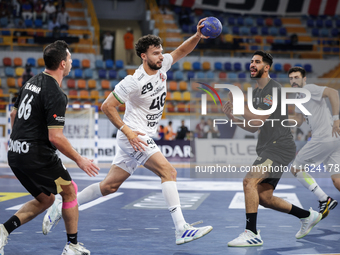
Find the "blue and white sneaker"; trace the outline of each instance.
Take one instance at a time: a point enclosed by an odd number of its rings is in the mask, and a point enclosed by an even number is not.
[[[175,231],[176,239],[176,244],[178,245],[186,243],[197,239],[202,237],[210,232],[213,228],[212,226],[207,226],[198,228],[192,227],[195,225],[203,222],[204,221],[202,221],[191,224],[185,223],[184,228],[182,231]]]
[[[48,209],[44,217],[42,227],[43,234],[46,235],[51,231],[51,229],[55,227],[58,223],[62,217],[62,201],[58,199],[55,199],[54,203]]]
[[[9,235],[6,229],[3,224],[0,224],[0,249],[2,253],[0,254],[3,255],[3,248],[7,243],[8,235]]]
[[[255,246],[259,246],[263,245],[263,242],[260,235],[260,231],[259,229],[257,235],[255,234],[251,231],[247,229],[244,232],[239,235],[239,236],[228,243],[228,246],[233,247],[244,247]]]
[[[315,211],[311,208],[309,209],[310,215],[310,216],[306,218],[300,219],[301,223],[301,227],[295,237],[298,239],[302,238],[308,234],[311,230],[322,218],[322,214]]]

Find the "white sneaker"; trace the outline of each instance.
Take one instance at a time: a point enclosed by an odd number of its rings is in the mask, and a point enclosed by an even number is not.
[[[229,242],[228,241],[228,246],[233,247],[244,247],[255,246],[259,246],[263,245],[263,242],[260,235],[260,231],[259,229],[257,235],[255,234],[251,231],[247,229],[244,232],[239,235],[240,236],[236,238]]]
[[[295,237],[298,239],[302,238],[308,234],[311,230],[322,218],[322,214],[315,211],[311,208],[309,209],[310,215],[310,216],[306,218],[300,219],[301,223],[301,227],[299,231],[297,233]]]
[[[182,231],[175,231],[176,240],[176,244],[178,245],[186,243],[197,239],[202,237],[210,232],[213,228],[212,226],[207,226],[198,228],[192,227],[195,225],[203,222],[204,221],[202,221],[191,224],[185,223],[184,228]]]
[[[46,235],[51,231],[51,229],[55,227],[58,223],[62,217],[62,201],[58,199],[55,199],[54,203],[48,209],[44,217],[42,227],[43,234]]]
[[[7,239],[9,234],[8,233],[6,229],[3,224],[0,224],[0,251],[1,249],[3,253],[3,248],[7,243]]]
[[[89,255],[91,254],[90,251],[85,248],[82,243],[73,244],[69,242],[65,245],[65,246],[63,251],[61,255]]]

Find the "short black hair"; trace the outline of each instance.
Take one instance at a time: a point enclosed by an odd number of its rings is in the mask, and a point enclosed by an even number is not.
[[[265,62],[270,65],[271,68],[273,62],[273,58],[271,54],[261,50],[256,51],[253,55],[253,56],[255,55],[259,55],[263,57],[263,62]]]
[[[136,54],[141,58],[141,54],[144,53],[146,53],[149,47],[152,46],[158,47],[159,46],[162,44],[162,40],[160,37],[153,35],[151,35],[150,34],[140,38],[135,45]]]
[[[58,40],[53,43],[50,44],[44,49],[43,56],[46,68],[50,70],[57,70],[62,60],[66,61],[67,57],[67,51],[65,50],[69,49],[69,47],[67,43],[62,40]]]
[[[304,68],[297,66],[295,67],[293,67],[289,69],[288,74],[288,75],[292,73],[293,72],[300,72],[302,76],[302,78],[306,77],[306,72]]]

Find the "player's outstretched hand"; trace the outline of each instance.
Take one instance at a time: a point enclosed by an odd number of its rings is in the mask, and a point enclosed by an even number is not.
[[[334,136],[336,137],[340,137],[340,130],[339,123],[340,125],[340,120],[335,120],[333,123],[332,134],[333,138]]]
[[[233,119],[234,117],[234,115],[232,113],[233,105],[232,107],[232,103],[233,102],[230,101],[226,102],[223,106],[222,110],[226,115],[229,119]]]
[[[204,23],[202,26],[202,22],[206,20],[208,18],[204,18],[202,19],[198,22],[197,29],[197,34],[201,37],[199,38],[208,39],[209,37],[210,36],[205,36],[201,33],[201,29],[204,27]]]
[[[134,149],[136,151],[145,151],[145,149],[143,145],[148,146],[148,144],[142,140],[142,139],[138,137],[139,135],[144,136],[145,134],[138,131],[132,131],[131,135],[127,138]]]
[[[99,172],[97,172],[101,169],[98,166],[93,163],[93,160],[91,160],[85,157],[81,157],[81,158],[80,162],[77,162],[77,165],[86,173],[90,176],[92,177],[96,176]]]

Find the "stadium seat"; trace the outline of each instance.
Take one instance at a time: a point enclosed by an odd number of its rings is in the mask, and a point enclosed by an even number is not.
[[[321,28],[320,31],[320,36],[323,37],[328,37],[329,35],[329,30],[326,28]]]
[[[79,94],[80,99],[89,99],[89,91],[87,90],[81,90],[80,89]]]
[[[192,94],[188,91],[185,92],[184,91],[182,96],[184,101],[190,101],[190,94]]]
[[[98,69],[103,69],[104,68],[104,64],[103,60],[97,59],[95,62],[95,67]]]
[[[290,83],[286,83],[282,86],[285,87],[291,87],[291,84]]]
[[[186,24],[183,24],[181,27],[183,33],[190,33],[190,26]]]
[[[176,92],[173,92],[172,97],[173,100],[177,101],[181,101],[182,99],[182,93],[178,91],[174,91]]]
[[[115,86],[120,82],[117,80],[112,80],[110,83],[111,89],[114,90]]]
[[[337,37],[339,33],[339,32],[337,28],[333,28],[332,30],[331,28],[331,36],[333,37]]]
[[[177,86],[177,82],[175,81],[172,81],[168,82],[169,86],[169,90],[172,91],[177,91],[178,90]]]
[[[323,47],[323,52],[326,53],[330,53],[332,49],[331,48],[331,47],[326,46],[328,47]]]
[[[196,78],[199,79],[205,79],[206,77],[205,78],[205,73],[200,71],[198,72],[196,72]]]
[[[116,69],[122,69],[124,66],[124,62],[121,60],[116,60]]]
[[[277,36],[279,32],[277,27],[270,27],[269,30],[269,35],[276,36]]]
[[[222,26],[222,34],[228,34],[229,32],[229,30],[227,26]]]
[[[340,18],[338,16],[338,19],[334,22],[336,22],[336,26],[335,27],[339,28],[340,26]]]
[[[32,28],[33,26],[33,20],[29,19],[28,19],[24,20],[24,21],[26,28]]]
[[[312,28],[314,27],[314,20],[312,19],[308,19],[307,22],[307,27]]]
[[[215,62],[214,65],[214,70],[216,70],[221,71],[222,69],[222,63],[220,62]]]
[[[39,67],[44,67],[45,65],[44,59],[42,58],[38,58],[38,62],[37,60],[38,64]],[[73,63],[72,61],[72,65],[73,67]]]
[[[126,69],[127,75],[133,75],[135,73],[135,69]]]
[[[113,60],[109,59],[110,60],[106,60],[105,63],[106,69],[112,69],[114,64]]]
[[[183,80],[184,79],[184,75],[182,71],[178,70],[179,71],[175,71],[174,74],[174,80],[178,80],[176,81]]]
[[[246,71],[250,71],[250,62],[249,64],[248,62],[244,64],[245,69]]]
[[[22,59],[18,57],[14,58],[14,66],[19,67],[17,66],[22,66],[23,64],[22,63]]]
[[[81,63],[82,63],[82,68],[90,68],[91,67],[90,60],[88,59],[83,59]]]
[[[250,50],[253,51],[259,50],[259,47],[261,46],[255,45],[250,45]]]
[[[245,25],[248,26],[252,26],[253,24],[253,19],[250,17],[246,17],[244,21]]]
[[[119,70],[117,74],[117,78],[120,80],[125,78],[127,75],[127,74],[126,70],[122,69],[120,70]]]
[[[287,63],[283,65],[283,70],[286,72],[288,72],[291,67],[291,64]]]
[[[101,88],[104,90],[110,89],[110,82],[107,80],[101,80]]]
[[[233,72],[229,72],[228,74],[228,78],[231,79],[237,79],[237,74]]]
[[[104,97],[106,98],[113,92],[110,90],[105,90],[104,93]]]
[[[74,77],[77,78],[82,78],[83,77],[83,73],[82,69],[78,69],[80,68],[74,70]]]
[[[261,34],[264,35],[268,35],[268,27],[262,27],[261,30]]]
[[[227,77],[227,73],[225,72],[220,72],[219,75],[219,79],[226,79]]]
[[[96,89],[96,80],[92,79],[91,79],[89,80],[88,81],[88,88],[91,89]]]
[[[323,20],[321,19],[317,19],[316,22],[316,27],[321,28],[323,27]]]
[[[73,59],[72,62],[72,68],[80,68],[80,60],[78,59]]]
[[[7,57],[6,57],[4,58],[3,59],[3,65],[6,66],[11,66],[12,65],[12,61],[11,58]]]
[[[191,62],[186,61],[184,62],[183,63],[183,70],[189,70],[187,71],[192,70],[192,67]]]
[[[86,89],[86,81],[84,79],[80,79],[77,81],[77,85],[78,89]]]
[[[242,72],[240,73],[238,73],[238,78],[241,79],[246,79],[246,73]]]
[[[206,78],[209,79],[215,79],[215,73],[212,71],[208,71],[206,74]]]
[[[187,78],[190,82],[190,79],[193,79],[195,75],[195,72],[193,71],[188,71],[187,74]]]
[[[93,76],[93,70],[89,68],[87,69],[85,69],[84,74],[86,79],[91,79]]]
[[[182,91],[186,91],[188,89],[188,85],[187,82],[183,81],[180,81],[179,84],[179,89]]]
[[[319,29],[317,28],[312,28],[312,36],[317,37],[319,36]]]
[[[250,30],[251,35],[257,35],[258,34],[258,30],[257,27],[251,27]]]
[[[195,62],[192,64],[193,70],[197,71],[201,70],[201,63],[196,61],[197,62]]]
[[[266,43],[269,44],[273,44],[274,43],[274,39],[273,36],[268,36],[266,39]]]
[[[14,77],[15,75],[15,69],[12,67],[5,67],[5,75],[8,77]]]
[[[93,90],[91,91],[90,92],[90,98],[93,99],[99,99],[99,92],[97,90]]]
[[[177,62],[171,66],[171,69],[175,71],[180,69],[180,66],[178,62]]]
[[[265,20],[265,24],[268,28],[269,27],[273,26],[273,19],[271,18],[266,18]]]
[[[226,62],[225,64],[224,62],[224,69],[227,71],[231,71],[232,69],[232,64],[230,62]]]
[[[239,29],[239,27],[235,26],[232,28],[232,34],[235,35],[239,35],[240,34]]]
[[[67,82],[67,88],[72,89],[74,89],[76,87],[75,80],[73,79],[68,79]]]
[[[173,71],[169,70],[168,72],[167,70],[167,80],[173,80]]]
[[[117,74],[116,70],[111,70],[113,69],[109,70],[109,79],[116,79],[117,75]]]
[[[333,53],[339,53],[340,51],[339,47],[333,47],[332,50]]]
[[[187,107],[186,106],[183,102],[179,102],[177,105],[177,112],[186,112],[187,111]]]
[[[43,24],[42,20],[41,19],[37,19],[34,21],[35,27],[36,28],[42,28]]]
[[[256,21],[257,26],[263,27],[264,25],[264,19],[260,17],[261,18],[257,18]]]
[[[237,20],[237,25],[239,26],[243,26],[244,25],[244,21],[243,17],[238,17]]]
[[[287,31],[285,27],[281,27],[279,30],[280,37],[281,36],[286,36],[287,35]]]
[[[297,67],[303,67],[302,64],[298,63],[293,66]]]
[[[27,65],[28,63],[31,67],[35,67],[36,66],[36,62],[35,58],[28,58],[27,61]]]
[[[17,76],[22,76],[25,71],[25,69],[21,67],[17,67],[15,70],[16,77]]]
[[[16,86],[16,82],[15,78],[11,77],[7,78],[6,82],[7,80],[7,86],[10,87],[15,87]]]
[[[270,78],[275,79],[277,78],[277,74],[275,73],[270,73]]]
[[[195,25],[190,25],[190,31],[191,33],[195,33],[197,30],[197,26]]]
[[[99,69],[98,72],[98,77],[101,79],[106,79],[106,74],[107,76],[106,69]]]
[[[242,26],[239,31],[240,33],[240,35],[250,35],[250,31],[249,27],[243,26]]]
[[[0,20],[0,27],[7,27],[8,25],[8,17],[4,16],[6,17],[1,17]]]
[[[249,87],[251,87],[253,86],[249,83],[247,82],[243,84],[243,91],[246,92],[247,92]]]
[[[202,63],[202,69],[205,70],[210,70],[211,69],[210,62],[206,61]]]
[[[166,106],[167,112],[175,112],[175,108],[172,102],[171,101],[167,101]]]
[[[228,20],[228,25],[230,26],[234,26],[235,24],[235,18],[233,17],[229,17]]]
[[[333,26],[333,21],[331,19],[327,19],[326,21],[325,19],[325,27],[330,28],[334,27]]]
[[[277,77],[282,80],[280,81],[283,82],[281,81],[288,78],[287,75],[288,74],[280,73],[279,73]]]
[[[19,77],[17,81],[18,86],[21,88],[23,84],[22,85],[23,81],[23,78],[21,77]]]
[[[237,62],[236,61],[233,65],[233,70],[237,72],[238,71],[242,71],[242,68],[241,63]]]
[[[280,27],[282,26],[282,22],[280,18],[275,18],[273,22],[275,26]]]
[[[282,64],[280,63],[275,63],[274,66],[274,71],[277,72],[281,72],[282,70]]]

